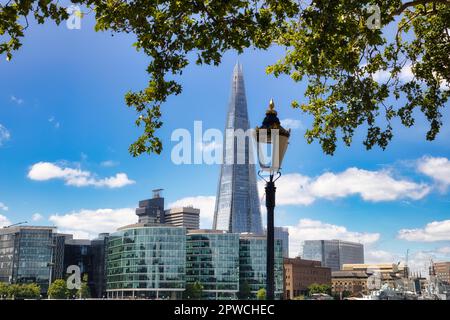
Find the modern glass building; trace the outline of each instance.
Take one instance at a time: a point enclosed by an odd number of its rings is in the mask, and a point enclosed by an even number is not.
[[[84,282],[87,276],[87,281],[90,291],[90,296],[94,298],[101,298],[105,296],[106,289],[105,284],[105,251],[107,246],[108,234],[102,233],[98,238],[93,240],[83,239],[73,239],[71,235],[66,235],[64,247],[64,261],[63,270],[66,271],[70,265],[76,265],[80,268],[81,276]]]
[[[64,264],[63,269],[65,273],[69,266],[73,265],[77,265],[80,269],[81,275],[81,280],[87,278],[87,283],[89,287],[91,295],[94,297],[97,297],[93,281],[94,278],[93,273],[93,254],[92,250],[91,241],[87,239],[78,239],[66,238],[64,249]]]
[[[218,185],[213,224],[213,229],[218,230],[224,230],[233,233],[251,232],[257,234],[263,234],[259,200],[256,182],[256,174],[252,149],[252,142],[250,137],[244,137],[244,139],[237,139],[235,133],[240,132],[245,132],[250,128],[249,124],[242,66],[238,64],[234,67],[231,96],[229,104],[225,130],[225,137],[223,147],[223,161],[221,168]]]
[[[205,299],[221,300],[236,299],[239,288],[239,235],[234,233],[227,233],[223,231],[205,230],[194,230],[187,233],[186,248],[186,283],[194,283],[198,281],[203,287],[203,294]]]
[[[250,234],[241,234],[239,242],[239,280],[241,289],[245,287],[249,287],[252,298],[256,298],[257,291],[266,287],[266,252],[267,242],[266,237]],[[283,295],[283,256],[281,240],[275,240],[275,262],[274,266],[275,284],[275,299],[281,299]]]
[[[275,240],[280,240],[282,241],[282,245],[283,257],[285,258],[289,258],[289,232],[288,228],[284,227],[275,227],[274,230],[274,236]]]
[[[93,293],[92,291],[90,296],[100,298],[106,297],[106,266],[107,250],[109,235],[108,233],[100,233],[97,238],[92,240],[91,244],[92,248],[93,260],[93,284],[95,289]]]
[[[112,298],[137,298],[160,299],[182,299],[182,293],[185,289],[186,237],[186,229],[181,227],[174,227],[158,224],[153,225],[141,223],[120,228],[117,232],[111,234],[108,241],[107,266],[107,297]]]
[[[304,242],[302,259],[321,261],[322,266],[331,268],[334,271],[338,271],[342,269],[343,264],[364,264],[364,248],[363,244],[339,240],[308,240]]]
[[[0,281],[10,283],[35,283],[40,286],[42,294],[46,294],[52,272],[53,263],[54,237],[55,227],[18,226],[14,227],[4,228],[0,229]]]

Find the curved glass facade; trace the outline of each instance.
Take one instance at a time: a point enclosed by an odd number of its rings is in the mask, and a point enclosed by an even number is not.
[[[185,288],[186,235],[186,229],[181,227],[155,226],[132,227],[111,234],[108,243],[107,266],[107,290],[109,298],[126,298],[130,297],[143,298],[180,299]]]
[[[239,242],[240,285],[243,286],[247,284],[250,288],[253,298],[256,298],[256,294],[259,289],[266,287],[266,248],[267,242],[265,237],[249,235],[241,235]],[[283,263],[282,240],[275,240],[275,261],[274,265],[275,285],[275,299],[281,299],[283,292]]]
[[[186,282],[191,283],[200,282],[203,286],[203,294],[205,299],[236,299],[239,288],[239,234],[209,231],[195,231],[187,235],[186,246]]]

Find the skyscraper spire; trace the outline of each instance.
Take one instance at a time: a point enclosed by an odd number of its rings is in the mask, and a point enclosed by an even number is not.
[[[245,89],[242,66],[237,62],[234,68],[232,80],[232,88],[227,115],[225,139],[223,146],[223,162],[220,173],[216,201],[214,216],[213,229],[222,230],[239,233],[244,232],[250,232],[258,234],[263,234],[259,200],[256,182],[256,175],[255,166],[252,162],[253,158],[253,154],[251,148],[251,141],[246,141],[243,149],[245,156],[245,163],[239,163],[237,156],[238,146],[235,136],[227,133],[240,129],[246,131],[250,128],[248,117]]]

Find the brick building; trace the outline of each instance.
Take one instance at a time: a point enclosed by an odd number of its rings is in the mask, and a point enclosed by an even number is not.
[[[332,293],[335,295],[341,295],[346,293],[352,296],[356,296],[368,293],[368,280],[371,275],[363,271],[332,271]]]
[[[321,261],[305,260],[299,257],[295,258],[284,258],[284,285],[285,299],[292,299],[297,296],[306,294],[309,286],[312,284],[326,284],[331,286],[331,268],[323,267],[321,265]]]
[[[433,263],[433,267],[435,275],[443,282],[447,284],[450,284],[450,262],[435,262],[437,263]]]

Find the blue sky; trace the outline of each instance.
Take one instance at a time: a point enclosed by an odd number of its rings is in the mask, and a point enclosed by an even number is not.
[[[421,269],[430,258],[450,260],[450,198],[448,194],[450,183],[450,126],[448,109],[444,113],[444,126],[435,142],[425,142],[427,124],[419,114],[417,125],[411,129],[397,128],[394,139],[386,152],[377,148],[367,152],[362,144],[362,130],[350,149],[340,144],[334,156],[325,156],[317,143],[307,144],[302,135],[312,120],[289,105],[294,98],[302,101],[303,83],[294,83],[287,77],[274,78],[265,74],[264,67],[282,57],[283,50],[275,47],[267,52],[248,50],[240,56],[233,52],[227,53],[219,67],[190,65],[180,79],[184,89],[181,95],[170,98],[162,109],[164,125],[159,134],[164,144],[163,154],[132,158],[126,149],[141,132],[134,127],[135,113],[125,106],[123,95],[129,90],[138,90],[144,87],[148,79],[145,71],[148,58],[132,49],[133,36],[94,32],[92,16],[83,18],[81,30],[69,30],[64,25],[30,25],[23,46],[8,63],[4,58],[0,62],[0,222],[6,224],[27,220],[34,224],[57,225],[61,231],[75,232],[78,236],[91,236],[100,231],[108,231],[118,224],[135,221],[132,209],[140,199],[149,197],[153,188],[163,188],[168,204],[194,204],[202,209],[202,226],[210,226],[219,170],[218,165],[174,165],[170,159],[170,152],[175,143],[170,141],[171,132],[180,127],[192,131],[195,120],[202,121],[204,129],[215,128],[223,129],[230,90],[231,74],[237,59],[243,64],[251,126],[256,126],[261,121],[270,98],[274,98],[280,119],[289,119],[294,128],[278,190],[277,225],[291,226],[291,255],[297,254],[304,238],[336,237],[365,242],[366,260],[376,262],[397,261],[403,259],[407,249],[411,250],[411,260]]]

